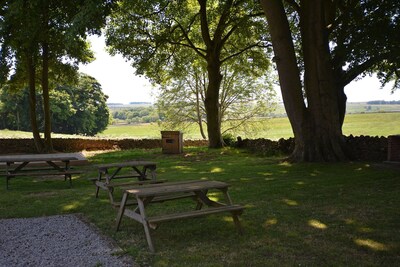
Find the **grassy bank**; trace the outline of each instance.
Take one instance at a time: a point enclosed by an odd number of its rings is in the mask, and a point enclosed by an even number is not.
[[[185,155],[163,155],[160,150],[135,150],[114,152],[96,155],[89,158],[92,164],[121,161],[138,158],[156,161],[158,178],[173,181],[196,179],[212,179],[231,183],[230,193],[233,201],[246,207],[241,219],[245,232],[242,236],[238,235],[229,216],[212,216],[204,218],[182,220],[161,224],[159,228],[152,232],[157,254],[149,254],[142,226],[126,217],[122,220],[121,231],[116,233],[114,228],[117,211],[112,208],[104,191],[100,191],[100,199],[94,199],[95,188],[86,178],[96,177],[95,167],[87,166],[87,173],[74,180],[72,189],[61,179],[49,180],[22,178],[11,180],[11,190],[0,189],[0,218],[29,217],[71,213],[81,213],[99,228],[101,232],[115,239],[119,245],[141,265],[160,266],[396,266],[400,259],[400,199],[398,195],[400,188],[400,172],[364,163],[315,164],[292,164],[282,163],[276,158],[258,157],[237,149],[211,150],[203,148],[185,149]],[[165,203],[171,210],[179,210],[189,199]],[[153,209],[161,209],[164,204],[157,204]],[[220,194],[214,194],[214,198],[220,198]]]

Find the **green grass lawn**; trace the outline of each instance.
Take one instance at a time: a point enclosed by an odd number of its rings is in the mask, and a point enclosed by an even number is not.
[[[343,127],[343,134],[348,135],[352,134],[355,136],[363,135],[378,136],[384,136],[400,134],[400,112],[395,113],[375,113],[353,114],[347,114]],[[97,136],[101,138],[135,138],[139,139],[148,138],[161,138],[160,132],[162,129],[155,123],[148,124],[126,125],[111,125],[102,133]],[[242,138],[265,138],[273,140],[277,140],[281,138],[288,138],[294,136],[287,117],[267,119],[256,132],[248,136],[241,134]],[[32,138],[32,134],[28,132],[0,130],[0,138]],[[183,131],[183,135],[184,139],[202,139],[197,128],[193,126]],[[55,134],[54,137],[61,137],[65,138],[72,137],[80,137],[72,135],[63,135]]]
[[[400,134],[400,112],[395,113],[374,113],[352,114],[347,114],[343,127],[343,134],[348,135],[352,134],[355,136],[363,135],[378,136],[385,136],[397,134]],[[160,138],[160,132],[161,130],[157,124],[141,124],[139,125],[115,126],[111,126],[98,136],[100,137],[115,138],[126,138],[130,137],[141,138]],[[248,138],[267,138],[273,140],[277,140],[281,138],[286,138],[293,137],[293,133],[289,121],[287,117],[282,117],[265,120],[265,127]],[[197,129],[194,127],[184,131],[184,138],[189,139],[200,139],[201,137]],[[245,138],[247,136],[241,136]]]
[[[363,135],[378,136],[386,136],[400,133],[400,112],[396,113],[375,113],[353,114],[347,114],[343,127],[343,134],[348,135],[352,134],[355,136]],[[139,138],[160,138],[160,132],[161,130],[157,124],[142,124],[138,125],[111,126],[98,136],[100,137],[111,138],[126,138],[130,137]],[[265,120],[265,126],[255,134],[247,137],[252,138],[267,138],[273,140],[277,140],[281,138],[285,138],[294,137],[287,117],[282,117]],[[189,139],[200,139],[201,137],[196,128],[192,127],[184,132],[184,138]],[[245,138],[247,136],[241,136]]]
[[[101,191],[99,200],[94,197],[95,187],[86,179],[97,176],[94,165],[84,167],[88,172],[74,179],[72,189],[61,179],[16,178],[10,181],[10,190],[5,191],[5,181],[0,190],[0,218],[32,217],[71,213],[81,213],[99,228],[102,233],[112,238],[142,266],[397,266],[400,259],[400,175],[398,170],[393,170],[365,163],[311,164],[293,164],[283,163],[277,158],[260,157],[235,149],[211,150],[204,148],[186,148],[183,155],[161,155],[161,149],[110,152],[89,157],[91,164],[117,162],[139,158],[156,161],[158,178],[173,181],[196,179],[207,179],[224,181],[231,184],[229,191],[234,203],[246,206],[241,219],[244,230],[243,236],[237,233],[230,216],[220,215],[162,223],[152,234],[157,252],[153,254],[149,253],[142,226],[127,217],[123,218],[120,231],[115,233],[115,222],[117,211],[110,206],[106,192]],[[178,210],[187,205],[190,199],[149,205],[153,213],[165,209]],[[217,200],[222,195],[214,194]]]

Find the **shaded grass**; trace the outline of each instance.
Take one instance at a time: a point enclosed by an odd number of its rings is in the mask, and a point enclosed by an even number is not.
[[[61,180],[41,180],[18,178],[11,180],[11,190],[7,191],[2,188],[0,194],[0,218],[32,217],[68,213],[82,213],[105,234],[114,238],[123,249],[137,260],[140,265],[161,266],[279,266],[305,265],[310,266],[394,266],[400,261],[400,215],[399,208],[400,175],[398,171],[381,168],[364,163],[312,164],[295,164],[281,163],[278,158],[259,157],[237,149],[211,150],[204,148],[188,148],[183,155],[163,155],[160,150],[136,150],[113,152],[95,155],[89,159],[92,164],[104,163],[141,158],[156,161],[158,178],[173,181],[196,179],[210,179],[228,182],[231,186],[229,191],[233,201],[246,207],[241,219],[245,232],[242,236],[238,234],[229,216],[216,215],[203,218],[181,220],[165,223],[152,233],[157,252],[153,255],[149,253],[142,226],[125,217],[122,222],[120,231],[115,233],[115,220],[117,211],[112,208],[104,191],[100,191],[100,199],[94,199],[94,186],[85,178],[96,177],[95,167],[87,167],[87,173],[74,180],[72,190]],[[162,212],[166,209],[174,211],[193,206],[189,199],[150,206],[149,212]],[[218,199],[221,195],[213,192],[213,197]]]

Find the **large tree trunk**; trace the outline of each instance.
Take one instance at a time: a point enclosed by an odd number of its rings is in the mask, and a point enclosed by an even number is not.
[[[48,74],[49,70],[48,61],[48,45],[46,42],[44,45],[43,43],[42,68],[42,82],[41,80],[43,95],[43,99],[44,121],[44,130],[45,144],[45,148],[46,152],[53,152],[53,146],[51,136],[51,118],[49,98],[49,91]]]
[[[36,113],[36,84],[35,77],[36,75],[35,66],[31,55],[27,55],[27,67],[28,71],[29,87],[29,107],[30,119],[32,131],[33,136],[36,149],[38,153],[42,153],[44,149],[44,146],[42,141],[40,135],[37,122]]]
[[[303,99],[300,74],[297,64],[289,25],[283,5],[281,0],[262,0],[261,2],[269,24],[279,77],[284,104],[295,136],[295,149],[290,157],[291,161],[332,161],[345,160],[344,143],[341,128],[341,120],[339,106],[339,97],[334,79],[332,63],[331,64],[326,32],[322,1],[316,0],[301,1],[301,9],[300,14],[303,51],[305,70],[304,82],[307,101],[307,107]]]
[[[205,99],[205,105],[207,121],[207,129],[209,141],[209,148],[219,148],[223,147],[223,144],[221,132],[221,123],[219,113],[220,113],[219,102],[219,93],[220,85],[222,80],[222,76],[220,72],[220,66],[219,57],[215,56],[208,59],[208,65],[207,67],[209,83],[208,86]]]

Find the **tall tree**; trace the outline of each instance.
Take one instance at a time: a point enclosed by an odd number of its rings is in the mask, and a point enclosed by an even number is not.
[[[342,131],[342,126],[345,114],[346,100],[344,89],[346,85],[359,76],[378,71],[379,75],[384,83],[394,79],[396,87],[399,87],[400,45],[400,39],[393,36],[400,36],[400,2],[396,0],[381,1],[370,0],[260,0],[266,16],[271,36],[284,104],[295,136],[295,149],[290,158],[295,161],[333,161],[346,160],[348,157]]]
[[[2,71],[2,81],[14,84],[26,83],[29,87],[30,93],[30,111],[32,130],[38,152],[49,152],[53,150],[51,139],[51,119],[49,97],[50,86],[49,79],[64,77],[71,79],[76,76],[79,62],[85,63],[91,60],[92,56],[85,38],[88,33],[97,33],[105,21],[105,17],[114,2],[110,0],[98,1],[90,0],[68,1],[46,0],[36,0],[32,1],[22,0],[5,1],[1,9],[0,18],[1,53],[2,57],[0,70]],[[41,88],[43,100],[44,120],[44,143],[40,138],[36,113],[36,88],[39,84]],[[23,86],[13,86],[17,88],[23,88]]]
[[[127,1],[122,1],[117,11],[113,15],[107,30],[107,42],[113,53],[120,53],[128,59],[130,59],[138,74],[144,74],[157,83],[162,79],[163,70],[166,66],[183,63],[180,58],[176,60],[175,54],[183,55],[182,50],[191,50],[186,54],[194,54],[206,64],[208,83],[204,101],[207,119],[209,144],[210,148],[218,148],[223,145],[221,133],[221,127],[219,103],[220,88],[223,77],[221,68],[227,61],[240,55],[246,54],[246,59],[256,66],[260,59],[264,59],[266,43],[266,35],[265,24],[260,14],[261,9],[258,4],[253,1],[233,0],[180,0],[176,1],[164,0],[147,0],[139,2]]]
[[[275,103],[274,100],[275,93],[272,88],[271,78],[265,76],[265,71],[261,69],[252,69],[252,64],[246,64],[241,61],[237,62],[233,60],[221,67],[221,71],[223,75],[218,102],[221,125],[221,134],[241,134],[245,133],[249,134],[257,128],[256,117],[264,116],[272,111]],[[172,71],[170,79],[160,87],[160,93],[157,98],[157,104],[160,114],[163,114],[163,126],[170,129],[183,129],[193,124],[197,124],[201,135],[205,140],[204,126],[207,125],[205,105],[205,97],[208,87],[208,78],[205,64],[201,64],[194,60]]]

